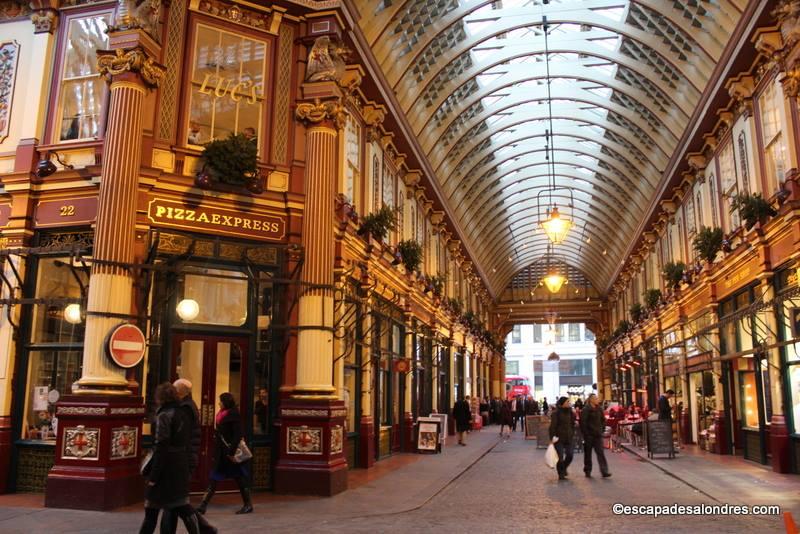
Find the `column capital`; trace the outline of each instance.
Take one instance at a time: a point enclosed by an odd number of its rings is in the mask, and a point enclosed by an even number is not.
[[[319,98],[315,98],[313,102],[302,102],[297,105],[295,113],[296,118],[308,126],[329,121],[333,123],[338,130],[344,128],[347,118],[347,112],[343,106],[340,98],[336,98],[324,101]]]
[[[136,74],[147,87],[154,88],[158,86],[165,73],[165,68],[153,60],[141,46],[128,49],[120,48],[113,50],[97,50],[98,58],[97,62],[99,73],[108,76],[108,81],[112,82],[114,77],[128,73]]]

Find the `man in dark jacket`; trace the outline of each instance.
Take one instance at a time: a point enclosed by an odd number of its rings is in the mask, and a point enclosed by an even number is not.
[[[598,462],[602,476],[606,478],[611,476],[604,453],[602,438],[605,427],[605,416],[599,404],[599,399],[596,394],[591,394],[587,400],[587,402],[580,415],[580,425],[584,440],[584,471],[586,477],[591,477],[592,465],[592,450],[597,456]]]
[[[659,420],[663,420],[672,421],[672,410],[669,401],[675,394],[674,390],[668,389],[665,394],[660,396],[657,403],[658,417]]]
[[[453,410],[453,417],[456,424],[456,429],[458,433],[458,444],[464,446],[465,446],[464,437],[466,432],[470,429],[471,419],[471,413],[469,401],[470,397],[468,395],[466,399],[462,398],[455,403]]]
[[[525,406],[526,402],[524,396],[517,396],[516,403],[516,410],[514,416],[514,429],[516,429],[518,421],[520,428],[521,432],[525,433],[525,418],[526,408]]]
[[[556,468],[559,480],[563,480],[567,478],[567,469],[573,458],[573,448],[574,430],[576,418],[571,406],[569,399],[566,397],[560,397],[555,408],[552,411],[549,433],[551,439],[558,438],[554,445],[559,457]]]
[[[189,481],[199,464],[199,455],[201,443],[201,428],[199,411],[192,397],[192,383],[188,380],[184,378],[180,378],[173,383],[176,390],[179,401],[179,407],[184,413],[187,420],[191,422],[191,435],[187,452],[189,460]],[[181,517],[188,530],[189,526],[187,520],[198,522],[198,526],[201,532],[216,532],[216,529],[210,525],[204,516],[195,513],[192,519]],[[175,533],[177,528],[177,521],[173,514],[168,515],[166,510],[162,521],[170,521],[171,532]]]

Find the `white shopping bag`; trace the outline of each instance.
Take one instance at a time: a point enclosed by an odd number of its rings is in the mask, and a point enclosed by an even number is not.
[[[554,469],[556,465],[559,460],[559,457],[553,443],[550,443],[546,451],[545,456],[545,462],[548,467]]]

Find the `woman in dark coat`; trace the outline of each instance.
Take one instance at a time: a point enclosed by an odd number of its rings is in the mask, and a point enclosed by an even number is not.
[[[198,533],[199,529],[193,510],[189,504],[190,447],[192,422],[188,418],[184,410],[180,409],[176,388],[171,384],[165,383],[158,386],[155,393],[155,399],[159,406],[156,417],[152,458],[144,473],[147,480],[145,496],[145,518],[140,528],[140,534],[150,534],[154,532],[160,509],[170,510],[176,513],[165,514],[161,522],[160,533],[165,534],[174,532],[173,525],[177,514],[183,519],[190,534]]]
[[[250,492],[247,482],[249,474],[245,465],[234,462],[232,458],[236,451],[243,434],[242,429],[241,418],[234,399],[231,393],[226,392],[220,395],[220,410],[215,419],[216,426],[215,433],[214,464],[210,477],[210,482],[202,501],[197,511],[203,515],[216,490],[217,481],[232,479],[236,481],[243,501],[243,506],[235,514],[242,514],[251,513],[253,509]]]
[[[453,418],[454,418],[458,435],[458,443],[463,446],[466,445],[464,441],[465,433],[471,429],[471,410],[469,401],[470,397],[468,395],[465,399],[461,399],[456,402],[453,409]]]
[[[504,426],[508,426],[508,436],[510,437],[513,421],[514,415],[511,409],[511,400],[506,400],[501,402],[500,417],[500,435],[503,436],[503,430]]]

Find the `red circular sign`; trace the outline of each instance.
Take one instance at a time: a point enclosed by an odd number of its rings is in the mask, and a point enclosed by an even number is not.
[[[107,347],[108,353],[112,360],[119,366],[125,368],[130,368],[139,364],[143,358],[146,346],[145,336],[139,328],[132,324],[125,323],[118,326],[112,330],[108,338]]]

